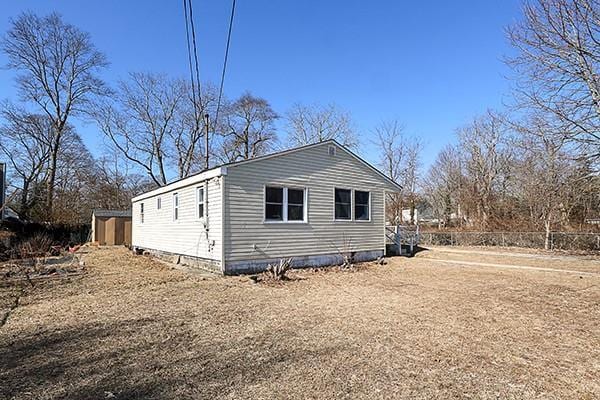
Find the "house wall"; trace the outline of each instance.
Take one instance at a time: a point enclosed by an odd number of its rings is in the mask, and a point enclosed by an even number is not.
[[[320,265],[342,260],[339,253],[351,250],[371,259],[383,254],[385,246],[384,217],[384,190],[397,191],[396,187],[387,182],[381,175],[339,147],[333,157],[328,154],[328,143],[280,156],[228,167],[225,188],[225,268],[228,273],[244,272],[263,269],[267,262],[285,257],[293,257],[299,265]],[[307,188],[308,223],[273,223],[264,221],[264,195],[265,185],[275,185]],[[371,221],[334,221],[334,187],[371,191]]]
[[[221,187],[222,177],[215,177],[201,182],[195,182],[183,187],[177,187],[162,193],[143,198],[135,198],[132,204],[132,247],[150,250],[162,255],[174,254],[207,260],[208,264],[195,263],[213,269],[216,263],[220,263],[222,251],[222,204]],[[201,186],[208,181],[208,230],[203,223],[196,215],[196,187]],[[179,195],[179,220],[173,220],[173,195],[176,191]],[[144,223],[141,222],[140,209],[142,202],[144,206]],[[161,197],[161,209],[157,209],[157,197]]]

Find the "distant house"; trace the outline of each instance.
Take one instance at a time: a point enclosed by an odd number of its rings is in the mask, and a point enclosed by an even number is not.
[[[293,258],[293,266],[320,266],[341,263],[343,254],[352,254],[355,260],[373,260],[385,254],[385,219],[384,215],[386,192],[397,192],[402,188],[372,166],[335,141],[331,140],[257,158],[216,167],[133,198],[132,247],[160,255],[173,257],[179,262],[201,266],[226,274],[233,274],[259,271],[282,258]]]

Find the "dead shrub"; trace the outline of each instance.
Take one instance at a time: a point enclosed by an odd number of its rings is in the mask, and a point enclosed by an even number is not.
[[[53,241],[51,237],[45,234],[39,233],[30,238],[23,241],[19,243],[16,247],[16,254],[17,258],[26,259],[44,257],[50,255],[53,245]]]
[[[293,258],[286,258],[279,260],[279,263],[271,264],[267,267],[266,272],[271,279],[279,281],[283,280],[287,280],[288,278],[286,274],[291,269]]]

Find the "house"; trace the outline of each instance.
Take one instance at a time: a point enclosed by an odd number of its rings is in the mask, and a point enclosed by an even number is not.
[[[91,235],[92,241],[101,245],[131,245],[131,210],[122,211],[120,210],[110,210],[94,209],[92,212],[92,227]]]
[[[373,260],[385,254],[385,198],[387,192],[397,192],[402,188],[375,168],[335,141],[329,140],[253,159],[223,165],[177,181],[133,198],[132,244],[134,249],[172,258],[177,262],[208,268],[224,274],[248,273],[263,270],[270,264],[284,258],[292,258],[295,267],[341,264],[344,255],[351,255],[355,261]]]

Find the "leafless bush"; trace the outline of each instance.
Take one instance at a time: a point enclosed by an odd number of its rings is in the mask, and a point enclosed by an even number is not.
[[[50,254],[53,245],[53,241],[51,237],[45,234],[40,233],[35,235],[30,238],[23,241],[16,245],[15,254],[16,258],[26,259],[33,258],[44,257]]]
[[[279,263],[271,264],[267,267],[266,271],[270,278],[274,280],[278,280],[279,281],[288,279],[286,275],[289,270],[291,269],[292,265],[292,258],[286,258],[279,260]]]
[[[433,233],[420,233],[420,243],[424,245],[478,246],[520,247],[527,248],[543,249],[545,246],[545,232],[437,232]],[[588,233],[550,232],[550,248],[556,250],[569,250],[596,251],[600,250],[600,234]]]

